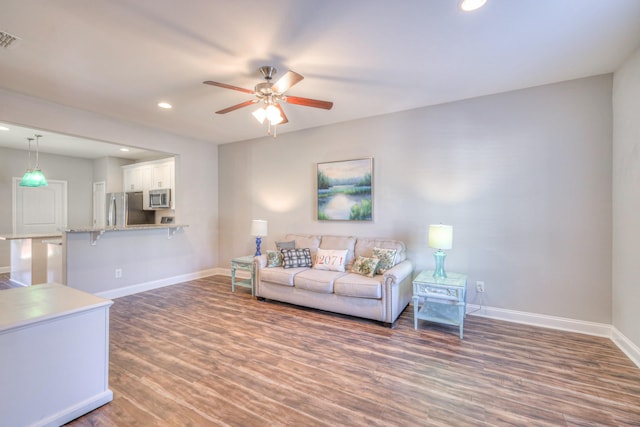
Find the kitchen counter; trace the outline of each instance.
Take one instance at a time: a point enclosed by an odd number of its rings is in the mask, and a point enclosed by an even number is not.
[[[29,286],[35,284],[48,282],[47,262],[48,260],[48,246],[46,241],[50,239],[59,239],[62,237],[59,231],[54,233],[30,234],[16,234],[0,235],[0,240],[10,241],[11,261],[10,279],[12,282],[22,286]]]
[[[137,225],[120,226],[108,227],[72,227],[59,229],[63,232],[72,233],[94,232],[117,231],[141,230],[148,229],[171,229],[188,227],[188,225],[182,224],[141,224]]]
[[[186,259],[190,257],[192,241],[186,224],[151,224],[149,225],[134,225],[126,227],[69,227],[63,230],[63,263],[62,282],[68,286],[105,297],[114,298],[166,285],[174,280],[171,272]],[[183,276],[179,280],[184,281]]]
[[[58,284],[43,284],[35,286],[3,290],[0,306],[0,376],[2,383],[0,390],[0,411],[3,426],[45,426],[62,425],[112,400],[114,396],[108,386],[109,332],[109,311],[112,301]]]
[[[0,235],[0,240],[4,240],[8,241],[12,240],[35,239],[46,239],[61,238],[61,232],[56,233],[40,234],[14,234]]]
[[[119,226],[109,227],[83,227],[65,228],[59,229],[65,233],[89,233],[90,237],[90,243],[93,247],[96,245],[98,240],[105,232],[122,231],[135,231],[146,230],[167,229],[167,236],[170,240],[177,231],[188,226],[184,224],[140,224],[138,225]]]

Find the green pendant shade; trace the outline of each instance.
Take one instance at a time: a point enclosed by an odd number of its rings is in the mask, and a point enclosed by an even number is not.
[[[20,186],[27,187],[36,187],[47,186],[48,183],[44,175],[39,167],[38,160],[39,153],[38,146],[39,139],[41,135],[36,135],[36,165],[35,169],[31,169],[31,141],[33,141],[33,138],[27,138],[29,143],[29,157],[28,166],[27,170],[19,184]]]
[[[34,170],[28,170],[24,175],[19,185],[26,187],[34,187],[47,186],[48,183],[44,175],[40,169]]]

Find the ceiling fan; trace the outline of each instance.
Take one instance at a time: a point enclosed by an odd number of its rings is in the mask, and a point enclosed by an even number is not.
[[[223,83],[211,81],[205,81],[204,84],[230,89],[253,95],[256,98],[216,111],[216,114],[225,114],[238,109],[262,102],[264,106],[252,113],[262,124],[268,118],[269,128],[278,124],[286,124],[288,120],[281,105],[277,101],[329,110],[334,106],[332,102],[324,101],[300,97],[290,96],[283,94],[291,87],[303,80],[303,76],[295,72],[290,70],[278,80],[273,85],[271,81],[278,70],[272,66],[262,66],[259,69],[265,80],[265,82],[258,83],[253,90],[243,88]]]

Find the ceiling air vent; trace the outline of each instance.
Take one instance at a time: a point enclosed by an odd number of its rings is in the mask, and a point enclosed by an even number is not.
[[[5,32],[1,31],[0,32],[0,47],[7,48],[15,41],[19,39],[17,37]]]

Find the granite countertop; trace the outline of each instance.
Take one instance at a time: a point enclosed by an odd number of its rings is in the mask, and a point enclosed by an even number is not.
[[[113,231],[130,231],[134,230],[157,229],[164,229],[181,228],[188,227],[188,225],[182,224],[141,224],[139,225],[118,226],[112,227],[77,227],[61,228],[60,231],[68,233],[98,232]]]
[[[42,234],[35,234],[37,233],[29,234],[14,234],[0,235],[0,240],[11,240],[34,239],[47,239],[60,238],[62,237],[60,232],[54,232],[56,233]]]

